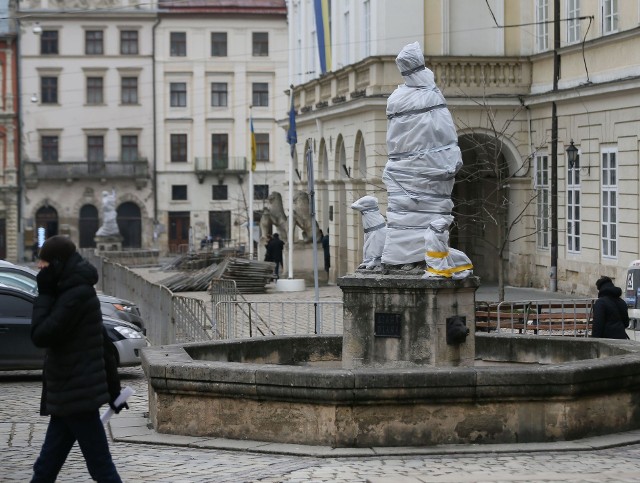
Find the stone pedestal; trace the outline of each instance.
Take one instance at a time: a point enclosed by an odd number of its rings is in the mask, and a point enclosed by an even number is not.
[[[120,235],[112,235],[108,236],[96,236],[94,239],[96,243],[96,254],[99,254],[103,252],[107,252],[122,251],[122,245],[123,237]]]
[[[473,366],[475,355],[475,292],[479,285],[478,277],[471,277],[461,280],[439,279],[422,279],[420,275],[392,274],[383,275],[357,272],[340,278],[337,283],[343,291],[344,317],[342,364],[344,369],[364,367],[385,367],[394,368],[424,366]],[[451,322],[456,316],[461,317],[470,331],[463,343],[447,343],[447,321]]]

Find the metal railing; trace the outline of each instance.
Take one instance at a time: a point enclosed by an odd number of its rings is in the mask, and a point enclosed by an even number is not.
[[[104,178],[108,179],[125,178],[149,178],[150,174],[148,161],[145,159],[140,159],[136,161],[80,162],[74,162],[62,161],[55,163],[33,162],[24,162],[24,175],[27,180],[52,179],[95,179]]]
[[[201,300],[183,296],[173,295],[172,300],[172,322],[174,326],[174,338],[176,343],[196,342],[210,340],[214,338],[221,338],[215,336],[214,327],[207,311],[206,303]]]
[[[341,334],[343,330],[343,320],[342,301],[291,301],[273,302],[243,300],[239,301],[220,301],[214,304],[212,320],[216,320],[216,330],[227,338],[241,338],[274,335],[317,334]]]

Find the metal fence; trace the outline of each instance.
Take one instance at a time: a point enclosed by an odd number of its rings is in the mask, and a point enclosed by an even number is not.
[[[343,330],[343,301],[286,301],[276,302],[241,300],[242,301],[220,301],[215,304],[213,310],[217,331],[225,338],[241,338],[271,335],[320,334],[341,334]]]
[[[174,327],[174,338],[177,343],[205,341],[220,337],[216,335],[204,301],[174,294],[172,298],[172,324]]]

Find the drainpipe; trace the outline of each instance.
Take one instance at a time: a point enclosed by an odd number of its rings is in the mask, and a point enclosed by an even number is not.
[[[158,197],[157,193],[158,189],[157,184],[157,131],[156,84],[156,29],[162,19],[158,18],[152,28],[152,72],[153,120],[153,158],[152,179],[153,201],[153,215],[154,245],[157,245],[157,237],[158,235],[156,231],[159,227],[158,212]]]
[[[22,93],[21,86],[21,68],[22,70],[20,43],[21,39],[21,28],[20,19],[16,17],[15,53],[16,59],[16,95],[14,105],[17,115],[16,137],[17,141],[16,153],[18,166],[17,167],[17,239],[17,262],[24,262],[24,235],[23,208],[22,204],[24,190],[23,187],[23,168],[22,157],[23,153],[22,142],[22,106],[21,97]]]
[[[553,86],[554,100],[552,103],[552,119],[551,136],[552,140],[551,159],[551,256],[550,279],[550,291],[557,292],[558,239],[558,162],[557,141],[558,143],[558,127],[557,108],[555,100],[555,94],[558,90],[558,81],[560,73],[560,60],[558,52],[560,48],[560,0],[554,0],[554,44],[553,67]]]

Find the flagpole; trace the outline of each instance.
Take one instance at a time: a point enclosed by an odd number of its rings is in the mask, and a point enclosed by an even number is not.
[[[293,177],[294,163],[295,143],[292,142],[290,152],[290,164],[288,184],[289,184],[288,203],[288,211],[289,215],[288,220],[288,235],[287,239],[288,249],[288,278],[293,280],[293,237],[294,227],[293,204]],[[294,87],[292,83],[290,86],[290,121],[289,132],[292,132],[291,119],[291,109],[294,109],[293,105],[294,93]],[[291,143],[291,138],[287,140]]]
[[[315,198],[313,160],[313,153],[310,145],[306,153],[307,170],[308,178],[308,187],[310,198],[310,212],[312,231],[313,257],[314,285],[314,289],[315,299],[314,303],[315,307],[315,334],[318,334],[322,332],[319,302],[318,264],[317,255],[317,241],[315,213]]]

